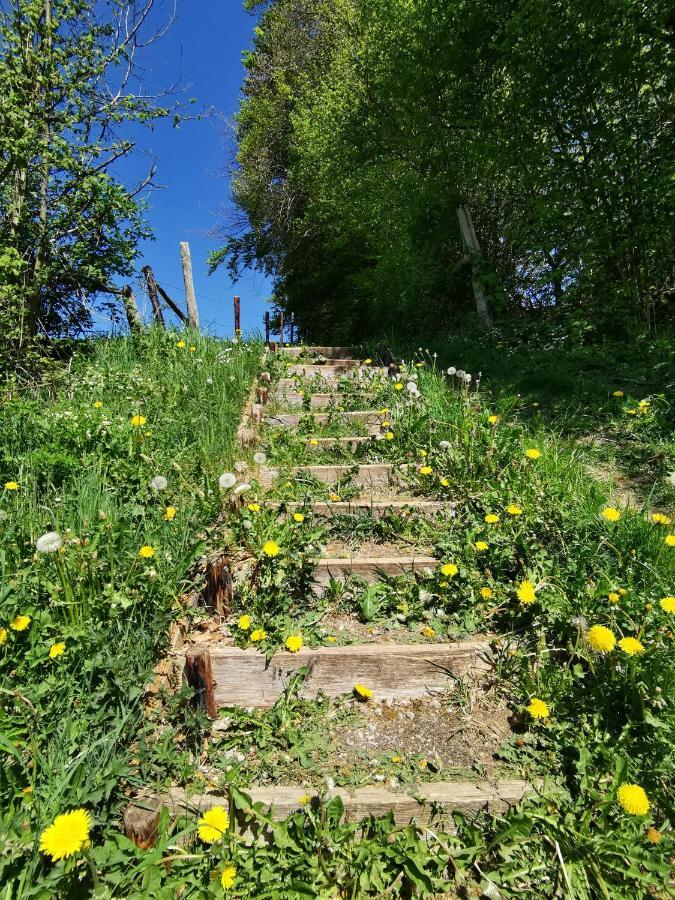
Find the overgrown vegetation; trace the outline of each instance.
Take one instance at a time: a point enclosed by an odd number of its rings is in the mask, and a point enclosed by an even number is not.
[[[670,243],[673,225],[671,166],[674,139],[667,112],[674,85],[671,54],[674,24],[669,3],[616,0],[587,6],[565,0],[510,0],[496,8],[490,2],[411,0],[248,0],[251,8],[263,10],[251,52],[238,125],[238,166],[234,182],[235,198],[248,219],[248,229],[232,234],[213,264],[227,260],[233,272],[254,264],[275,276],[277,305],[296,316],[309,339],[356,340],[394,328],[420,336],[445,333],[472,313],[471,271],[461,241],[456,208],[469,206],[484,253],[474,263],[496,320],[535,319],[554,309],[581,326],[586,341],[606,335],[627,336],[666,321],[673,288]]]

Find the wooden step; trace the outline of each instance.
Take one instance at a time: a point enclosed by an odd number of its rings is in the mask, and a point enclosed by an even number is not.
[[[341,479],[350,477],[350,482],[362,489],[370,489],[387,486],[394,483],[397,472],[405,470],[405,466],[398,466],[380,463],[355,466],[351,465],[313,465],[294,467],[290,470],[293,477],[310,476],[326,484],[333,484]],[[263,486],[268,487],[275,483],[274,471],[267,468],[260,468],[259,481]]]
[[[327,502],[315,502],[309,507],[314,515],[325,517],[331,517],[345,515],[371,515],[375,518],[382,518],[389,514],[400,515],[407,511],[411,514],[427,518],[443,515],[454,517],[456,513],[456,502],[431,501],[412,498],[408,500],[389,500],[377,501],[370,499],[357,499],[349,501]],[[305,508],[306,504],[296,503],[287,503],[286,510],[291,513]]]
[[[274,427],[296,427],[302,422],[310,419],[318,425],[333,421],[358,422],[369,425],[379,425],[384,420],[381,412],[377,410],[362,410],[360,411],[345,411],[326,413],[282,413],[266,415],[264,420],[265,424]]]
[[[359,445],[372,443],[373,437],[377,438],[378,434],[371,434],[368,436],[358,436],[333,438],[329,437],[321,438],[308,438],[303,442],[308,448],[316,450],[325,449],[335,447],[347,448],[355,451]]]
[[[359,357],[359,352],[358,348],[352,347],[306,346],[308,347],[300,347],[284,348],[283,353],[288,356],[295,357],[306,357],[321,356],[331,360],[354,359]]]
[[[357,576],[364,579],[370,583],[377,581],[382,576],[392,577],[408,573],[417,573],[427,569],[435,569],[439,563],[435,558],[421,555],[420,556],[370,557],[354,556],[346,558],[336,558],[324,557],[319,559],[313,574],[316,584],[321,587],[327,586],[332,581],[343,581],[352,576]]]
[[[452,813],[474,814],[480,812],[487,812],[494,815],[502,814],[520,802],[532,789],[532,785],[521,779],[500,779],[494,782],[486,781],[461,781],[433,782],[416,785],[414,796],[408,793],[395,791],[385,786],[376,785],[351,789],[338,787],[330,791],[330,796],[340,796],[344,805],[346,822],[358,822],[369,816],[379,817],[392,811],[396,825],[406,825],[413,821],[422,826],[437,816],[448,823],[447,829],[453,832]],[[253,803],[261,803],[274,821],[282,821],[302,808],[308,797],[314,798],[318,793],[301,785],[275,785],[242,789]],[[167,808],[172,816],[188,814],[200,815],[214,806],[229,806],[229,794],[210,791],[188,794],[183,788],[173,787],[161,796],[161,804]],[[240,827],[247,829],[246,816],[240,811],[238,815]]]
[[[310,402],[309,404],[311,409],[325,409],[333,405],[339,406],[341,394],[332,393],[318,393],[306,395],[294,392],[283,394],[277,394],[274,399],[279,403],[291,407],[302,407],[308,395]],[[372,395],[363,394],[362,397],[364,404]]]
[[[180,655],[186,663],[186,679],[203,692],[203,702],[208,715],[214,718],[219,707],[271,707],[283,693],[291,676],[301,668],[307,667],[307,676],[299,694],[302,698],[316,698],[320,693],[332,698],[351,693],[356,683],[364,684],[374,692],[374,699],[381,700],[427,697],[429,692],[451,690],[459,678],[484,673],[491,668],[491,652],[488,642],[471,639],[452,643],[393,644],[387,643],[310,648],[304,646],[297,654],[278,650],[268,663],[265,655],[254,647],[243,649],[215,644],[191,646]],[[200,684],[195,684],[194,672],[199,672]]]
[[[362,367],[358,360],[343,360],[338,364],[332,365],[328,364],[324,365],[301,364],[289,366],[287,370],[288,375],[298,375],[308,377],[319,376],[328,379],[336,379],[345,376],[352,376],[366,371],[374,373],[379,372],[386,374],[388,370],[384,368],[372,367]]]

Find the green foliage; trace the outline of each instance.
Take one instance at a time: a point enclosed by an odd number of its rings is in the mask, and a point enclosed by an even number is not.
[[[477,263],[496,318],[537,317],[551,308],[561,309],[593,333],[623,335],[665,321],[673,286],[669,263],[673,215],[670,163],[674,149],[667,111],[673,88],[669,4],[619,0],[585,7],[567,0],[511,0],[495,10],[492,4],[422,0],[277,0],[264,7],[254,41],[238,123],[239,148],[234,197],[249,219],[250,230],[233,236],[213,260],[214,266],[228,259],[233,272],[253,263],[276,277],[276,303],[297,316],[309,338],[358,339],[398,326],[427,335],[449,330],[472,313],[473,297],[456,214],[459,203],[470,206],[484,253]]]

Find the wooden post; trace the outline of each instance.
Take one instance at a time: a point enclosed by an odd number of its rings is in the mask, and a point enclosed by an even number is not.
[[[239,336],[241,332],[241,323],[240,319],[241,303],[239,296],[234,296],[234,326],[235,336]]]
[[[279,335],[280,339],[279,341],[281,349],[283,348],[284,342],[284,317],[283,312],[280,312],[279,319]]]
[[[204,708],[206,715],[211,719],[217,718],[217,709],[214,696],[214,683],[209,648],[193,647],[186,652],[185,661],[185,676],[188,683],[195,691],[193,703]]]
[[[472,272],[472,284],[478,316],[484,326],[491,329],[493,325],[493,321],[483,290],[480,276],[479,263],[481,251],[468,206],[464,205],[459,207],[457,211],[462,236],[470,256]]]
[[[267,310],[264,315],[265,333],[265,342],[267,346],[270,341],[270,314]]]
[[[291,312],[290,326],[290,330],[289,343],[292,344],[294,343],[294,334],[295,318],[295,314]]]
[[[182,311],[157,282],[156,287],[160,295],[165,301],[170,308],[176,315],[183,324],[188,324],[188,319]]]
[[[131,285],[125,285],[121,291],[122,299],[129,327],[131,333],[139,333],[142,329],[143,324],[133,291]]]
[[[152,306],[154,318],[158,325],[164,328],[165,324],[158,295],[157,284],[151,266],[147,265],[143,267],[142,272],[145,278],[148,292]]]
[[[182,268],[185,288],[189,327],[199,330],[199,319],[196,298],[194,288],[190,249],[188,242],[181,242],[180,245]]]

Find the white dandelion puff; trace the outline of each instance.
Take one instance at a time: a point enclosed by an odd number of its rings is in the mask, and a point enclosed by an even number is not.
[[[440,449],[445,450],[449,449],[450,447],[450,442],[446,440],[442,440],[439,444]]]
[[[446,370],[448,376],[453,376],[455,375],[457,371],[455,367],[451,366]]]
[[[455,374],[459,379],[463,379],[465,375],[465,371],[460,369],[458,369]]]
[[[236,476],[231,473],[227,472],[222,474],[219,478],[219,485],[221,489],[226,490],[232,488],[236,483]]]
[[[267,457],[265,453],[260,451],[255,453],[253,458],[256,465],[263,465],[267,462]]]
[[[37,538],[36,548],[39,553],[53,553],[59,551],[63,545],[63,540],[61,535],[57,532],[49,532]]]
[[[470,383],[472,379],[472,375],[469,373],[465,373],[464,378],[465,382],[468,384]]]
[[[168,483],[167,479],[163,476],[157,475],[153,477],[150,483],[151,488],[156,491],[163,491],[167,489]]]

